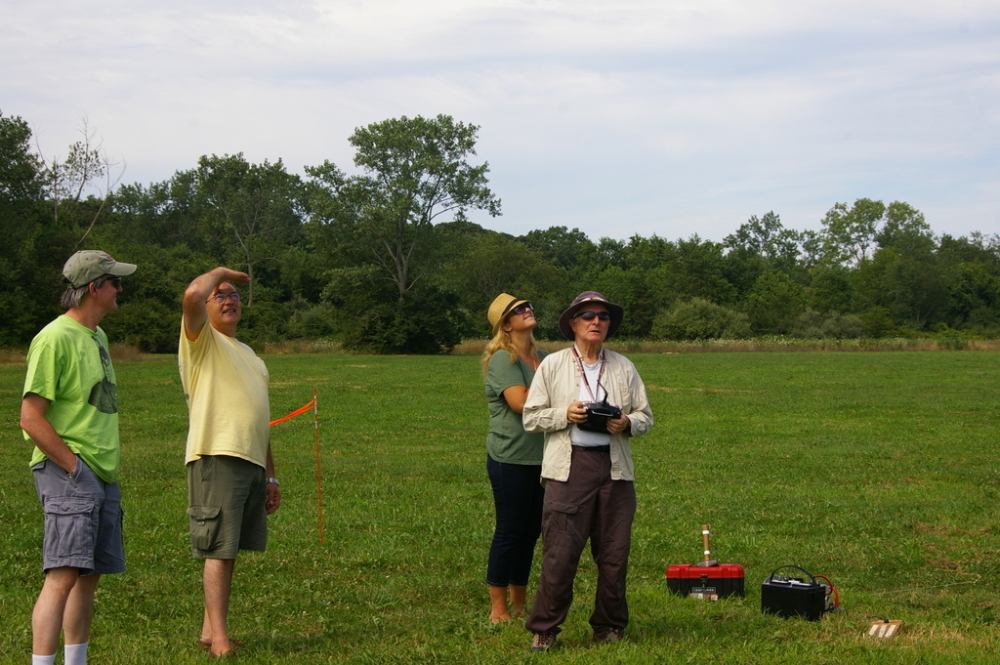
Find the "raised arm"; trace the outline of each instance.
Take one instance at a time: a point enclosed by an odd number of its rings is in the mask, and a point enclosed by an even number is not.
[[[220,266],[195,278],[188,286],[183,296],[182,305],[185,336],[191,341],[197,340],[208,319],[207,302],[217,287],[223,282],[238,283],[250,283],[250,277],[245,273]]]

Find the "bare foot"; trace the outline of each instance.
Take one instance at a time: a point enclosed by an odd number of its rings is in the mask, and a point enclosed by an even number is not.
[[[513,621],[508,608],[508,587],[504,587],[489,585],[491,605],[490,621],[494,624],[506,623]]]
[[[203,647],[201,648],[211,649],[212,643],[211,639],[201,638],[198,642],[198,646]],[[231,650],[235,650],[240,648],[243,646],[242,643],[237,640],[230,638],[230,646]]]

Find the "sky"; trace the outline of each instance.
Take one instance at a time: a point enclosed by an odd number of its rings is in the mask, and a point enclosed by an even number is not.
[[[775,212],[786,228],[818,230],[828,209],[863,198],[906,202],[921,211],[936,234],[1000,233],[1000,3],[995,0],[175,0],[168,2],[92,0],[0,0],[0,112],[27,120],[42,156],[62,159],[87,128],[107,154],[124,167],[120,183],[155,184],[196,166],[199,156],[241,153],[253,163],[282,161],[291,173],[329,160],[348,173],[357,173],[348,139],[355,129],[390,118],[445,115],[479,127],[476,163],[488,162],[490,187],[502,201],[502,217],[473,213],[471,221],[515,235],[556,226],[576,227],[593,239],[643,237],[723,239],[752,217]]]

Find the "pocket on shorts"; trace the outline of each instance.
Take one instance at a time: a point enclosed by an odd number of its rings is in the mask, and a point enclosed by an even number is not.
[[[85,464],[81,458],[78,455],[76,458],[76,464],[73,471],[67,474],[70,481],[75,484],[81,479],[83,472]]]
[[[216,506],[192,506],[187,509],[187,513],[190,517],[190,536],[192,547],[198,550],[209,551],[216,548],[218,541],[221,524],[219,517],[220,507]]]
[[[55,496],[47,499],[44,506],[45,518],[44,522],[45,540],[51,544],[50,551],[57,552],[62,556],[70,557],[83,555],[88,556],[93,554],[96,531],[93,524],[96,502],[93,498],[68,496]]]

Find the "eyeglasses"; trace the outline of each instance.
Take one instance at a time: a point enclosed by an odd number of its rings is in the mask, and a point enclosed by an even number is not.
[[[528,303],[523,303],[514,308],[511,312],[512,315],[518,315],[523,313],[526,311],[533,311],[533,307],[530,302]]]
[[[228,298],[238,303],[241,299],[239,292],[233,291],[228,293],[222,292],[218,292],[210,298],[216,302],[216,303],[221,304],[225,303]]]
[[[121,287],[121,277],[108,275],[104,275],[106,276],[101,277],[94,281],[95,288],[100,288],[104,286],[104,284],[110,282],[116,290]]]
[[[611,319],[610,314],[606,311],[597,311],[587,310],[576,314],[571,318],[581,318],[587,321],[592,321],[595,317],[602,321],[607,321]]]

